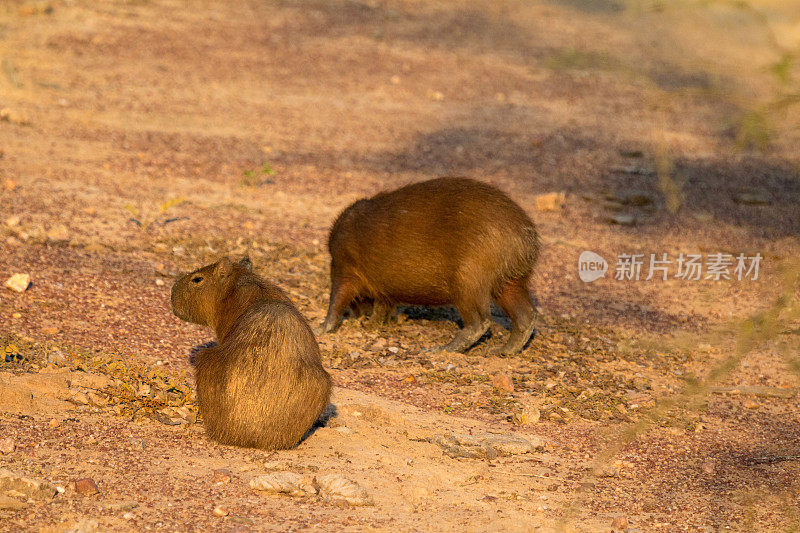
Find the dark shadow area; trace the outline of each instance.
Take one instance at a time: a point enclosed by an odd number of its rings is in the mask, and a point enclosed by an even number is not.
[[[570,303],[581,318],[589,320],[594,323],[612,326],[618,325],[650,332],[663,332],[677,329],[693,331],[699,331],[706,325],[707,319],[698,315],[672,313],[659,309],[643,308],[641,303],[646,299],[634,291],[625,290],[623,298],[622,291],[616,292],[612,295],[597,291],[591,292],[591,297],[584,295],[570,298]]]
[[[587,13],[594,14],[618,14],[624,11],[626,7],[625,2],[614,0],[548,0],[548,4],[559,5],[567,7]]]
[[[447,49],[455,48],[512,53],[526,59],[542,56],[544,49],[537,45],[537,40],[531,37],[531,33],[514,22],[501,16],[489,16],[478,10],[466,8],[452,9],[438,9],[404,10],[382,6],[372,6],[367,3],[349,0],[320,1],[302,2],[290,0],[277,2],[278,6],[302,9],[310,15],[301,27],[291,27],[292,31],[317,36],[333,36],[356,34],[382,41],[404,41],[432,48]]]
[[[338,417],[338,409],[336,405],[329,403],[309,430],[303,435],[298,443],[298,445],[312,436],[318,428],[326,427],[332,419]]]
[[[581,320],[588,320],[597,325],[619,326],[623,324],[627,327],[652,332],[661,332],[675,330],[698,331],[706,326],[707,319],[699,315],[672,313],[662,310],[642,307],[641,302],[646,299],[634,291],[616,292],[611,295],[605,292],[593,291],[589,294],[581,293],[566,297],[550,294],[552,287],[540,287],[537,294],[547,300],[558,298],[559,307],[567,308]],[[462,329],[463,322],[455,306],[398,305],[390,322],[395,323],[398,315],[404,315],[408,321],[452,322]],[[512,324],[509,318],[496,303],[492,302],[491,317],[494,322],[507,331],[511,330]],[[546,324],[539,319],[535,337],[545,333],[557,326]],[[369,309],[362,309],[359,316],[366,322],[371,313]],[[352,311],[345,320],[360,320]]]
[[[522,191],[539,193],[554,189],[585,195],[631,190],[644,191],[654,200],[653,209],[649,209],[641,229],[650,232],[677,228],[686,223],[690,229],[695,222],[690,215],[710,216],[716,221],[741,227],[759,238],[771,239],[800,234],[800,216],[796,213],[800,200],[800,172],[793,163],[752,153],[744,153],[735,160],[719,158],[695,159],[679,158],[674,161],[673,180],[682,184],[680,208],[677,213],[668,213],[665,196],[648,154],[656,150],[645,148],[643,157],[626,160],[617,154],[624,150],[604,131],[573,128],[550,131],[540,136],[535,133],[523,134],[504,130],[498,126],[504,119],[503,111],[493,118],[487,117],[488,108],[476,110],[480,124],[462,124],[433,132],[421,133],[405,149],[398,152],[367,156],[364,163],[373,170],[385,172],[413,172],[428,175],[462,175],[480,178],[503,173]],[[600,168],[593,172],[576,171],[582,164],[580,157],[590,160]],[[642,171],[623,172],[618,169],[626,165]],[[532,131],[543,129],[541,124],[531,124]],[[598,204],[598,215],[603,217],[602,205]]]
[[[490,15],[475,9],[449,9],[405,10],[350,0],[299,2],[295,0],[277,2],[279,7],[302,9],[306,15],[302,25],[291,25],[278,29],[278,33],[301,33],[312,36],[328,36],[361,35],[379,42],[412,44],[435,50],[462,50],[480,54],[495,53],[511,58],[514,63],[533,67],[544,66],[556,71],[577,70],[596,70],[617,71],[624,77],[643,78],[664,90],[710,90],[732,84],[730,79],[700,70],[690,70],[666,60],[644,61],[642,57],[620,56],[613,53],[579,48],[555,48],[540,36],[545,34],[547,21],[544,17],[535,24],[527,18],[527,28],[520,25],[501,9]],[[625,3],[617,0],[548,0],[548,3],[573,9],[589,15],[614,16],[625,12]],[[270,38],[274,40],[275,30],[271,29]]]
[[[422,172],[428,174],[473,174],[479,170],[485,172],[502,169],[508,171],[512,169],[533,170],[547,165],[544,155],[552,154],[558,149],[581,150],[599,149],[596,141],[587,137],[573,136],[571,132],[554,131],[541,136],[532,133],[522,135],[500,129],[495,124],[502,121],[505,113],[498,109],[496,115],[480,126],[455,126],[432,132],[420,134],[405,151],[381,156],[381,163],[387,170],[395,172],[405,171]]]
[[[800,171],[794,163],[753,153],[744,153],[736,159],[713,157],[701,159],[676,158],[673,163],[672,180],[680,186],[680,204],[676,213],[670,213],[667,209],[665,195],[654,172],[639,174],[616,172],[611,168],[603,174],[598,184],[603,190],[624,191],[629,190],[644,191],[655,199],[654,209],[641,229],[648,231],[671,230],[675,231],[702,232],[716,231],[718,223],[735,226],[746,230],[753,238],[769,240],[800,235],[800,217],[796,208],[800,203]],[[636,164],[649,165],[648,160]]]
[[[680,213],[710,213],[715,220],[745,228],[757,237],[772,238],[800,235],[800,171],[793,163],[750,155],[733,162],[719,159],[681,160],[676,161],[677,177],[686,179],[683,189],[683,200]]]
[[[673,449],[672,437],[664,433],[643,435],[627,448],[626,455],[636,458],[637,468],[632,471],[633,477],[639,469],[648,473],[648,491],[640,494],[626,494],[615,490],[627,483],[622,480],[610,480],[610,486],[597,490],[590,506],[601,508],[610,497],[616,505],[646,511],[686,506],[688,502],[704,502],[698,507],[699,519],[716,529],[729,528],[732,523],[743,523],[747,515],[759,507],[758,500],[763,497],[790,496],[792,489],[796,490],[800,461],[796,458],[800,453],[800,428],[796,421],[788,421],[782,416],[765,412],[752,413],[726,408],[720,410],[712,408],[708,416],[721,418],[712,431],[699,433],[693,440],[693,445],[682,449],[680,455],[665,454],[664,450]]]
[[[718,88],[728,86],[732,84],[732,80],[705,71],[697,70],[687,70],[679,66],[662,62],[659,63],[647,70],[647,77],[657,86],[661,89],[667,91],[678,91],[688,89],[692,89],[702,91],[712,91]]]

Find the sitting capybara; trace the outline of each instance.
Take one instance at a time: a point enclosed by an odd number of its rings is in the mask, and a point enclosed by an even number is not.
[[[254,273],[249,258],[235,265],[226,257],[217,262],[180,277],[173,286],[171,299],[174,314],[183,320],[213,328],[217,337],[217,346],[200,349],[196,354],[196,382],[198,399],[207,432],[211,438],[223,444],[266,449],[282,449],[294,447],[315,422],[328,404],[332,381],[322,365],[317,342],[307,322],[281,289]]]
[[[409,185],[365,199],[359,200],[344,210],[334,223],[330,232],[328,245],[331,256],[331,288],[328,312],[322,327],[323,332],[333,331],[339,326],[344,312],[353,301],[374,301],[374,318],[380,320],[389,314],[397,303],[428,305],[454,304],[465,325],[442,350],[464,351],[478,341],[490,327],[491,299],[495,300],[511,319],[513,327],[510,337],[502,349],[503,353],[516,353],[522,350],[532,335],[536,313],[527,285],[538,256],[539,242],[535,225],[522,208],[494,186],[465,178],[440,178]]]

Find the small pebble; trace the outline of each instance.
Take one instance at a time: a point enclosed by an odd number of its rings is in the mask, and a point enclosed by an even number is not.
[[[59,422],[57,419],[53,418],[48,422],[48,426],[51,428],[54,428],[59,426]]]
[[[88,397],[91,404],[97,407],[103,407],[108,405],[108,399],[103,395],[92,392],[88,392]]]
[[[535,202],[537,210],[542,211],[556,211],[561,209],[564,207],[566,196],[564,192],[552,192],[545,194],[537,195],[535,198]]]
[[[79,494],[84,495],[91,495],[99,493],[98,487],[92,478],[82,478],[74,482],[75,487],[75,491]]]
[[[613,530],[622,531],[626,530],[628,526],[628,522],[626,517],[621,515],[614,518],[612,522],[611,527]]]
[[[27,503],[4,495],[0,495],[0,510],[8,511],[12,511],[12,512],[21,510],[27,507]]]
[[[31,282],[31,278],[29,274],[23,273],[17,273],[8,278],[5,283],[6,287],[16,292],[24,292],[30,286]]]
[[[24,112],[6,107],[7,108],[0,109],[0,120],[8,121],[8,122],[19,125],[30,125],[30,119]]]
[[[617,214],[607,218],[606,220],[608,223],[626,226],[635,226],[637,221],[635,215],[625,214]]]
[[[57,334],[62,330],[57,325],[51,324],[43,327],[42,326],[41,332],[45,335],[53,335]]]
[[[215,469],[213,472],[213,479],[215,484],[226,484],[231,482],[231,472],[226,469]]]
[[[12,314],[12,318],[17,319],[21,318],[23,314],[16,312]]]
[[[753,190],[739,193],[734,195],[733,199],[737,204],[754,205],[770,205],[772,202],[769,193],[763,189],[755,189]]]
[[[155,280],[155,284],[158,286],[164,286],[165,284],[165,283],[162,279],[158,278]]]
[[[427,93],[428,97],[432,100],[436,101],[440,101],[444,99],[444,94],[439,91],[433,91],[429,90]]]
[[[511,378],[508,374],[503,373],[499,373],[492,377],[492,385],[497,389],[501,391],[508,392],[514,392],[514,387],[513,382]]]
[[[213,510],[213,514],[216,516],[221,517],[227,516],[230,512],[224,507],[220,506],[216,506]]]
[[[619,473],[618,468],[611,466],[604,466],[598,474],[600,477],[604,477],[609,478],[618,477]]]
[[[6,437],[7,438],[0,439],[0,453],[5,454],[13,453],[16,449],[16,445],[14,441],[10,438]]]
[[[69,230],[64,224],[60,224],[51,228],[47,233],[47,239],[54,242],[65,242],[69,240],[70,234]]]
[[[66,357],[64,353],[57,349],[47,354],[47,363],[57,365],[62,364],[66,361]]]

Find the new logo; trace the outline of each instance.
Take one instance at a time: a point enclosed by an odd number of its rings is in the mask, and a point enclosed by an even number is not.
[[[585,251],[580,254],[578,261],[578,271],[580,279],[588,284],[604,276],[608,269],[608,264],[602,256],[590,251]]]

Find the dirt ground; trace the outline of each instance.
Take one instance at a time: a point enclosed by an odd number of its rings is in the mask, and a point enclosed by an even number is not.
[[[23,272],[33,279],[26,291],[0,290],[0,406],[1,468],[64,488],[53,498],[33,501],[13,492],[0,499],[1,531],[363,531],[610,531],[759,531],[800,531],[800,407],[797,402],[800,292],[792,259],[800,256],[800,129],[797,125],[798,70],[790,52],[800,47],[800,9],[793,2],[713,3],[588,0],[493,1],[211,0],[6,0],[0,7],[0,281]],[[337,416],[292,451],[268,452],[219,446],[206,439],[200,422],[167,426],[158,419],[163,408],[183,406],[196,415],[189,349],[212,338],[212,332],[179,321],[168,309],[172,276],[225,256],[250,255],[259,272],[286,289],[313,326],[321,322],[328,302],[327,228],[340,210],[359,197],[438,175],[465,175],[493,183],[509,193],[536,220],[544,245],[532,286],[543,313],[536,337],[521,355],[501,358],[488,353],[509,335],[501,315],[490,336],[465,354],[422,352],[451,338],[458,327],[453,311],[401,307],[395,323],[374,329],[354,318],[320,340],[325,364],[334,378]],[[619,254],[761,254],[759,279],[706,280],[616,280],[613,275]],[[253,491],[248,483],[256,475],[277,471],[342,475],[366,488],[375,505],[360,507]],[[545,440],[545,451],[492,459],[452,458],[430,440],[450,433],[515,435]],[[591,284],[578,279],[578,255],[588,249],[609,261],[609,273]],[[566,192],[563,208],[537,209],[537,195]],[[93,478],[100,493],[79,494],[72,481]],[[216,485],[213,470],[229,469],[232,481]]]

